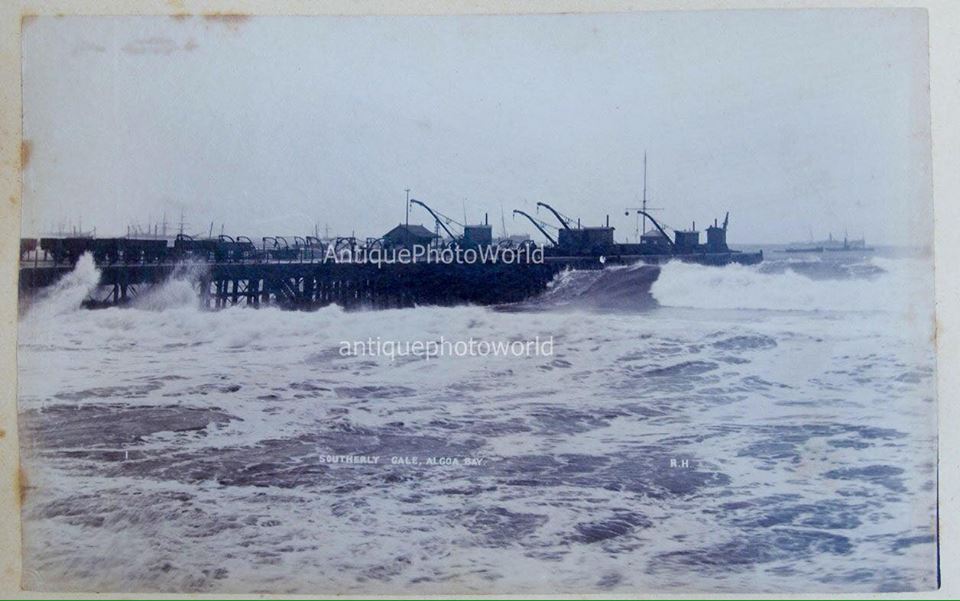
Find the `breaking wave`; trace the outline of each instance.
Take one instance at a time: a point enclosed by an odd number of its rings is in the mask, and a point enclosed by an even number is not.
[[[80,309],[83,302],[98,285],[101,275],[100,271],[97,267],[91,254],[85,253],[80,257],[73,270],[69,272],[53,285],[41,291],[25,311],[23,318],[33,320],[42,321],[73,312]]]
[[[658,266],[638,264],[610,267],[603,270],[569,270],[561,272],[550,284],[548,290],[540,297],[524,305],[544,309],[559,308],[582,309],[602,309],[606,311],[638,311],[651,309],[657,305],[650,293],[651,284],[657,279],[660,270]]]
[[[136,308],[151,311],[162,311],[168,309],[195,307],[199,307],[200,302],[199,297],[198,280],[209,267],[199,263],[188,263],[178,267],[175,271],[167,280],[160,284],[144,291],[142,295],[135,297],[131,305]]]
[[[928,263],[910,259],[871,258],[869,262],[860,264],[861,269],[846,272],[868,274],[861,277],[820,277],[795,270],[789,262],[784,270],[771,270],[768,263],[757,266],[730,265],[718,268],[678,262],[671,262],[662,267],[661,276],[652,284],[651,293],[661,306],[703,309],[745,309],[787,311],[858,311],[907,312],[932,311],[933,286],[932,271]]]

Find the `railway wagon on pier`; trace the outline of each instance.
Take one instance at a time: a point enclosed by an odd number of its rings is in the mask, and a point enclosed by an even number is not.
[[[38,245],[38,240],[35,238],[20,238],[20,259],[22,260],[31,252],[36,252]]]
[[[233,237],[226,235],[221,235],[217,238],[203,238],[197,239],[185,234],[179,234],[175,240],[170,258],[177,261],[193,259],[220,263],[233,262],[239,262],[257,259],[260,255],[254,243],[248,238],[244,236]]]
[[[119,238],[40,238],[40,248],[44,253],[44,258],[51,258],[55,264],[75,264],[83,254],[90,253],[97,264],[132,263],[154,263],[162,261],[167,258],[167,245],[165,240]]]

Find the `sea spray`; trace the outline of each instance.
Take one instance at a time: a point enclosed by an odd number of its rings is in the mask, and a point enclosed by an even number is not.
[[[568,310],[596,310],[626,312],[640,312],[654,308],[657,304],[650,295],[650,285],[658,277],[659,267],[640,263],[613,266],[600,270],[564,270],[555,277],[544,294],[522,305],[526,308],[545,310],[563,309]]]
[[[82,304],[97,287],[102,273],[97,267],[91,254],[86,252],[78,260],[73,270],[69,272],[51,286],[41,291],[24,312],[23,318],[39,321],[49,320],[79,310]]]
[[[875,267],[875,274],[868,277],[854,277],[819,279],[798,272],[791,268],[771,273],[758,266],[729,265],[724,267],[709,267],[672,261],[663,266],[661,274],[651,289],[652,296],[663,306],[705,309],[748,309],[783,311],[847,311],[918,312],[921,305],[932,309],[930,295],[932,276],[928,264],[910,259],[889,260],[874,257],[867,265]]]
[[[186,262],[178,265],[171,276],[161,284],[144,289],[142,293],[133,299],[132,306],[136,308],[151,311],[162,311],[168,309],[188,307],[198,307],[200,303],[200,281],[210,268],[208,264],[200,262]]]

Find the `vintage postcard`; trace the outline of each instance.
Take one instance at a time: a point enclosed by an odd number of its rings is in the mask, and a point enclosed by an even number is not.
[[[22,478],[22,587],[39,592],[234,593],[381,595],[919,592],[939,587],[938,414],[928,12],[914,8],[525,14],[261,16],[207,14],[25,17],[21,33],[23,159],[17,331],[17,412]]]

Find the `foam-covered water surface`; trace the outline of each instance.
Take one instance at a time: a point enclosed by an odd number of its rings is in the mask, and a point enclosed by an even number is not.
[[[81,310],[78,306],[98,274],[87,260],[20,317],[20,423],[28,488],[23,511],[25,585],[50,590],[405,594],[690,591],[888,591],[936,587],[936,406],[931,277],[928,259],[842,254],[811,258],[772,255],[760,266],[707,267],[680,263],[561,274],[545,296],[515,309],[468,307],[346,312],[334,306],[313,312],[237,308],[201,312],[187,283],[175,279],[123,309]],[[342,356],[340,342],[367,340],[421,341],[553,339],[552,355],[486,357]]]

